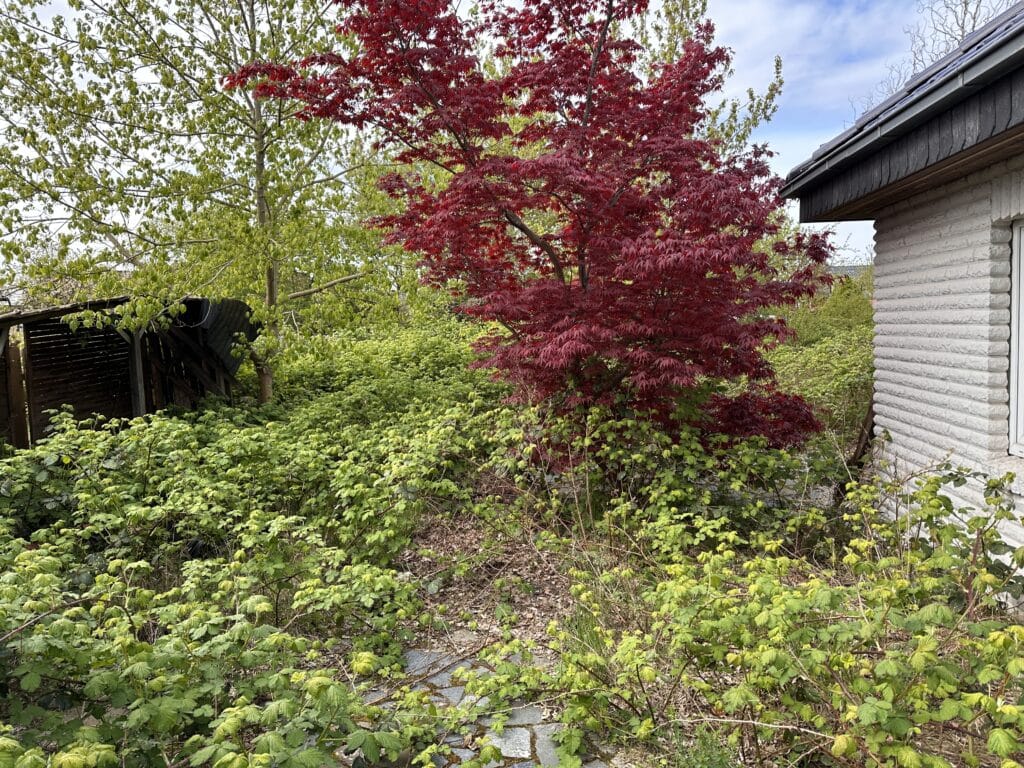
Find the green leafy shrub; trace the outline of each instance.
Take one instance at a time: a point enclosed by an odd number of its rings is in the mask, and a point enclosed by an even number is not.
[[[832,336],[872,325],[873,319],[872,293],[873,289],[873,272],[870,268],[853,278],[840,277],[836,279],[830,291],[815,297],[804,304],[785,311],[787,323],[795,333],[795,338],[791,343],[801,346],[814,345]]]
[[[305,768],[334,762],[337,749],[357,749],[372,761],[410,749],[429,748],[437,726],[449,727],[459,714],[439,716],[412,695],[387,709],[362,703],[365,676],[398,668],[402,641],[419,609],[415,584],[391,567],[391,560],[406,544],[422,510],[456,509],[473,498],[468,472],[493,445],[484,426],[499,409],[494,384],[466,367],[468,346],[455,326],[394,332],[386,338],[327,338],[292,356],[283,379],[287,399],[279,406],[254,409],[219,407],[197,413],[78,425],[67,412],[57,416],[52,434],[36,446],[0,459],[0,721],[12,729],[0,739],[0,765],[21,768],[210,764],[222,768],[279,765]]]
[[[764,439],[735,440],[690,430],[671,437],[649,422],[633,419],[610,419],[605,411],[593,410],[581,422],[558,421],[539,424],[522,419],[506,423],[505,429],[494,433],[508,449],[494,452],[489,467],[519,491],[516,500],[527,514],[561,522],[580,536],[593,528],[623,544],[664,561],[688,556],[727,537],[737,547],[780,536],[801,539],[815,532],[797,523],[806,516],[821,517],[816,505],[832,499],[822,489],[830,480],[831,462],[811,452],[797,453],[768,447]],[[499,497],[498,504],[503,508],[509,500]]]
[[[775,371],[782,391],[799,395],[812,404],[826,429],[825,440],[818,439],[817,443],[831,444],[833,453],[848,451],[856,442],[871,401],[873,380],[873,346],[872,274],[870,269],[855,278],[841,278],[835,282],[830,293],[786,312],[786,319],[795,336],[769,353],[768,357]]]
[[[45,543],[7,542],[0,562],[6,573],[0,591],[3,616],[0,655],[7,657],[2,682],[4,719],[16,726],[19,744],[5,742],[6,758],[19,765],[45,765],[48,752],[57,764],[73,765],[76,753],[87,764],[153,765],[166,759],[247,764],[261,754],[285,765],[320,765],[351,728],[350,713],[360,701],[331,672],[317,671],[306,657],[314,646],[308,639],[269,622],[274,610],[272,598],[257,591],[243,550],[218,573],[194,566],[178,585],[166,591],[151,589],[153,566],[143,561],[110,560],[102,571],[90,572],[64,536]],[[362,606],[349,578],[324,576],[330,586],[321,588],[341,605],[356,603],[346,611],[321,598],[302,618],[335,623],[376,606]],[[403,595],[399,588],[382,600],[401,602]],[[221,578],[216,587],[209,583],[210,576]]]
[[[487,376],[469,369],[474,356],[469,343],[480,331],[479,327],[448,320],[412,327],[391,329],[367,336],[344,334],[311,337],[285,351],[276,385],[284,400],[290,403],[327,391],[350,395],[345,416],[371,419],[381,414],[404,410],[437,400],[452,403],[459,402],[467,393],[494,394],[501,391]]]
[[[955,765],[999,764],[1012,768],[1024,759],[1024,628],[1007,615],[1001,599],[1020,594],[1024,548],[1012,550],[1001,540],[999,525],[1017,518],[1001,481],[988,481],[985,510],[955,509],[941,487],[977,478],[950,469],[945,475],[923,480],[893,520],[879,513],[882,489],[873,485],[852,486],[845,521],[852,533],[823,560],[796,555],[779,541],[763,542],[760,551],[740,550],[727,535],[691,558],[676,557],[667,565],[613,562],[577,571],[577,612],[573,620],[549,630],[562,662],[553,675],[534,669],[531,685],[565,697],[563,719],[573,728],[645,738],[663,735],[673,727],[715,726],[757,761],[800,759],[800,764],[943,768]]]
[[[825,336],[810,345],[785,345],[772,352],[771,360],[781,387],[784,391],[799,394],[813,404],[827,429],[835,435],[842,448],[856,440],[871,400],[873,385],[873,328],[869,325],[862,325]]]

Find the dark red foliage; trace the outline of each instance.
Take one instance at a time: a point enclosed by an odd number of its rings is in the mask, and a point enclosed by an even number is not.
[[[641,77],[635,41],[615,37],[621,22],[645,11],[647,3],[634,0],[524,0],[514,6],[488,0],[473,24],[458,16],[449,0],[340,0],[342,38],[355,43],[350,55],[319,55],[290,66],[254,65],[233,76],[231,85],[257,81],[257,95],[302,101],[302,119],[324,118],[372,130],[411,168],[443,168],[442,180],[402,173],[384,179],[387,192],[406,201],[403,212],[379,222],[391,240],[421,255],[430,281],[459,286],[462,312],[501,325],[481,346],[490,364],[515,385],[523,398],[552,401],[563,408],[602,403],[649,413],[670,423],[680,405],[700,400],[708,427],[736,435],[765,434],[777,443],[794,442],[815,425],[805,403],[777,392],[763,351],[787,331],[770,310],[814,293],[817,269],[829,253],[826,241],[815,234],[781,238],[778,187],[761,149],[731,157],[699,130],[708,115],[704,100],[720,89],[729,54],[713,44],[710,24],[697,29],[677,61]],[[798,254],[808,266],[789,275],[778,268]]]

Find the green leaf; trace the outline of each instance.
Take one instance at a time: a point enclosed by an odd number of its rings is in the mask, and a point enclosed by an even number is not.
[[[273,604],[268,598],[262,595],[252,595],[242,602],[241,606],[242,612],[258,615],[271,612],[273,611]]]
[[[883,729],[899,738],[904,738],[913,726],[912,721],[904,717],[891,717],[882,723]]]
[[[991,753],[1001,757],[1007,757],[1016,752],[1019,746],[1017,739],[1013,733],[1008,730],[1001,728],[995,728],[990,731],[987,743],[988,748]]]
[[[856,746],[855,740],[850,735],[844,734],[839,734],[834,740],[831,749],[831,754],[837,757],[841,757],[853,752]]]
[[[29,693],[36,691],[40,686],[42,677],[36,672],[32,671],[21,678],[20,683],[21,689]]]
[[[369,734],[366,730],[358,730],[349,734],[346,743],[346,751],[351,752],[361,748]]]
[[[390,755],[396,754],[402,750],[405,746],[405,742],[398,736],[392,733],[386,732],[376,732],[375,737],[378,745]]]
[[[46,768],[47,764],[47,759],[40,750],[36,748],[27,751],[17,759],[13,768]]]
[[[380,748],[376,739],[376,735],[372,733],[368,733],[361,747],[363,754],[371,764],[377,764],[380,760]]]
[[[983,685],[994,682],[1003,678],[1004,672],[999,666],[989,664],[978,673],[978,681]]]
[[[954,719],[960,715],[961,710],[961,706],[959,702],[953,699],[944,699],[937,713],[933,715],[932,720],[939,722],[946,722]]]
[[[921,768],[922,762],[920,754],[913,748],[909,746],[902,745],[895,748],[895,755],[897,764],[903,768]]]
[[[193,766],[198,766],[203,764],[215,757],[222,747],[216,744],[211,744],[196,751],[191,757],[189,762]]]

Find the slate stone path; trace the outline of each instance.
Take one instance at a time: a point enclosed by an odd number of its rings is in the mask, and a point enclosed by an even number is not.
[[[469,735],[461,734],[449,736],[446,741],[452,748],[451,755],[435,756],[436,768],[451,768],[476,756],[479,752],[473,747],[485,739],[500,750],[503,760],[490,762],[486,768],[553,768],[558,765],[555,735],[561,727],[558,723],[545,722],[545,711],[535,703],[523,702],[504,712],[507,716],[502,732],[498,733],[490,727],[491,718],[485,717],[472,724]],[[439,708],[463,703],[466,694],[456,670],[487,672],[491,670],[484,662],[460,654],[431,650],[410,650],[405,653],[406,673],[409,679],[414,681],[413,690],[425,691]],[[584,763],[584,768],[617,768],[618,762],[603,755],[593,754]],[[474,702],[486,710],[486,700]],[[359,768],[357,760],[353,768]]]

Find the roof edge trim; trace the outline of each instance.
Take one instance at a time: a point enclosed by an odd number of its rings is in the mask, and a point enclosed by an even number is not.
[[[989,24],[995,28],[1009,19],[1014,23],[994,45],[985,45],[983,29],[968,38],[961,47],[916,77],[908,88],[867,113],[853,127],[818,149],[809,160],[797,166],[790,172],[781,188],[782,197],[799,198],[803,192],[820,184],[834,171],[846,167],[886,145],[938,114],[949,109],[965,99],[978,89],[994,81],[1024,62],[1024,3],[1019,3]],[[970,54],[969,49],[977,45],[979,49]]]

